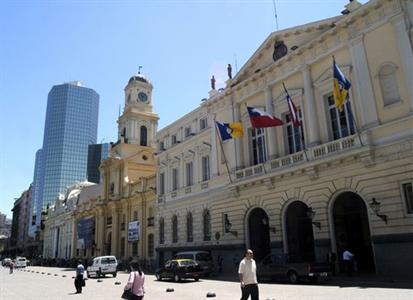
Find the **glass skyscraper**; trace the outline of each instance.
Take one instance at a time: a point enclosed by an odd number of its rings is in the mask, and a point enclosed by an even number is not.
[[[72,82],[54,86],[49,93],[47,107],[43,141],[43,147],[36,158],[36,162],[34,178],[35,198],[39,199],[36,205],[36,225],[39,225],[40,219],[39,213],[55,201],[59,194],[65,191],[66,187],[72,184],[76,181],[84,181],[87,177],[87,168],[88,144],[96,144],[97,134],[99,103],[99,96],[93,89],[82,87],[80,82]],[[36,174],[41,177],[36,179]]]
[[[100,182],[100,174],[99,167],[102,161],[108,158],[110,148],[110,144],[108,143],[104,143],[100,144],[97,144],[89,145],[88,153],[87,176],[87,181],[99,184]]]

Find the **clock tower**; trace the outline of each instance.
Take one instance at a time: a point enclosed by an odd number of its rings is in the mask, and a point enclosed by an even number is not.
[[[138,73],[130,78],[124,90],[125,92],[125,102],[123,114],[118,118],[118,138],[121,143],[140,146],[155,149],[155,137],[157,130],[157,122],[159,118],[157,114],[153,112],[152,99],[152,94],[153,86],[142,74]]]

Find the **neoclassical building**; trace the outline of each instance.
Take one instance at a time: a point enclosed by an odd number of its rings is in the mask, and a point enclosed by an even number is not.
[[[413,201],[412,197],[413,163],[413,2],[406,0],[372,0],[364,5],[352,0],[340,16],[271,33],[237,74],[226,82],[226,87],[220,91],[211,90],[207,99],[196,109],[158,132],[157,179],[156,249],[161,262],[182,250],[209,250],[215,258],[223,257],[223,270],[233,272],[246,247],[253,249],[258,261],[270,253],[285,253],[297,261],[325,260],[328,253],[338,253],[337,265],[341,268],[341,253],[348,248],[355,252],[359,271],[397,276],[410,276],[413,268]],[[333,97],[333,58],[351,83],[350,96],[342,112],[336,109]],[[246,106],[256,107],[283,120],[283,126],[260,129],[252,129]],[[242,122],[244,137],[221,142],[214,120],[224,122]],[[283,82],[297,108],[302,122],[301,128],[293,126],[286,99]]]

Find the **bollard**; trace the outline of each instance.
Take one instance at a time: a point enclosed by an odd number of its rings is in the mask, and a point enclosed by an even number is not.
[[[216,297],[216,294],[212,292],[208,292],[206,296],[207,298],[212,297]]]
[[[66,277],[66,275],[62,275],[62,277]]]
[[[122,283],[118,281],[117,282],[116,280],[115,285],[120,285]]]
[[[58,276],[58,274],[54,274],[54,276]]]
[[[172,288],[168,288],[167,287],[166,292],[174,292],[174,289]]]
[[[98,279],[97,282],[102,282],[103,280],[102,279]]]

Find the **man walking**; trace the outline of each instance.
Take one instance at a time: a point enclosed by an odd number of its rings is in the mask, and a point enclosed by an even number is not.
[[[241,300],[247,300],[251,294],[251,300],[259,300],[259,295],[257,278],[256,273],[256,264],[253,258],[253,252],[251,249],[247,249],[245,253],[244,259],[240,262],[238,271],[240,280],[241,288],[242,295]]]
[[[82,293],[82,287],[84,283],[84,275],[85,269],[81,261],[79,259],[76,269],[76,275],[74,283],[76,288],[76,293]]]

